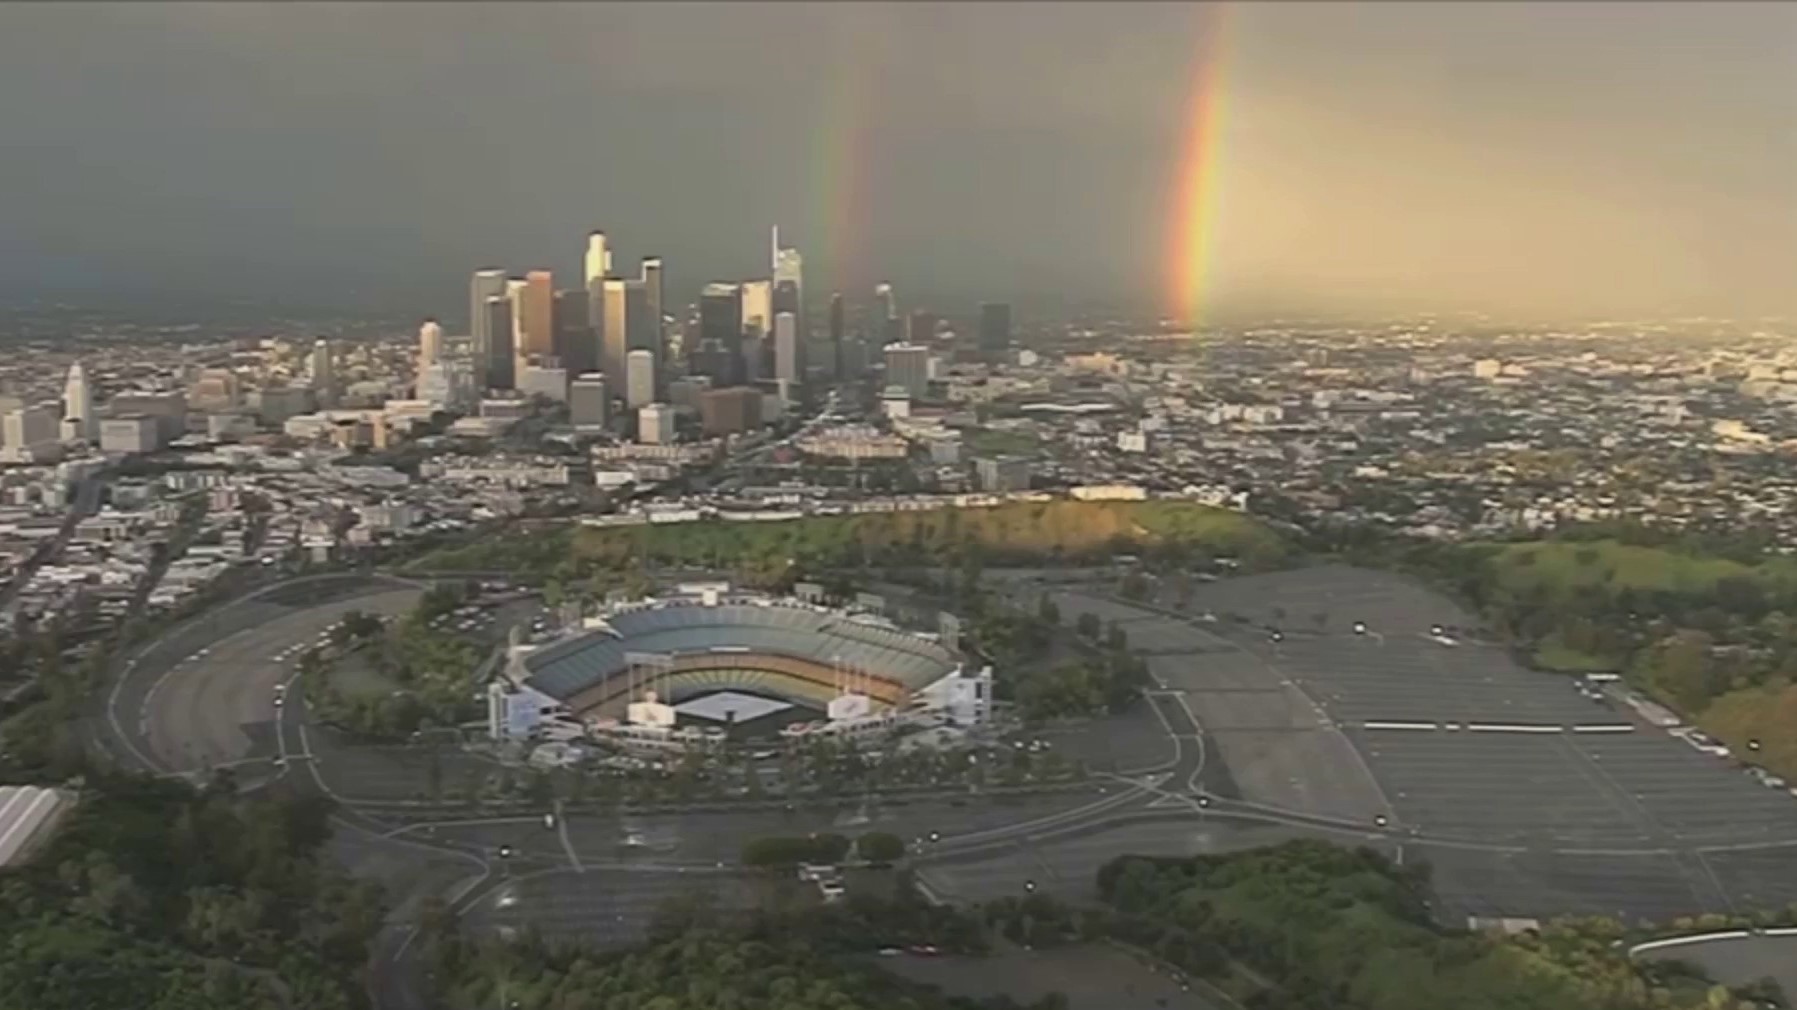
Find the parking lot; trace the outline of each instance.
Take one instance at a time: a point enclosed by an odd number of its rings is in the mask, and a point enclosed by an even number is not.
[[[559,871],[499,880],[468,912],[464,923],[477,934],[521,929],[528,924],[550,938],[583,939],[606,947],[640,942],[658,912],[667,904],[680,899],[714,903],[718,910],[751,908],[759,893],[757,880],[732,873],[652,872],[612,870]]]

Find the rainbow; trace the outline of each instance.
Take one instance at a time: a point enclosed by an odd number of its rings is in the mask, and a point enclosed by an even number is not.
[[[1228,3],[1204,4],[1197,8],[1199,42],[1193,59],[1193,82],[1179,127],[1183,137],[1174,185],[1173,212],[1167,226],[1165,260],[1167,309],[1173,320],[1197,325],[1209,305],[1219,218],[1222,207],[1220,189],[1224,135],[1228,24],[1231,19]]]
[[[875,159],[870,146],[874,141],[870,125],[877,52],[871,32],[853,31],[833,45],[832,78],[819,127],[811,131],[812,149],[807,163],[811,166],[810,189],[819,199],[813,220],[821,223],[826,257],[821,264],[836,288],[865,279],[860,277],[867,197]]]

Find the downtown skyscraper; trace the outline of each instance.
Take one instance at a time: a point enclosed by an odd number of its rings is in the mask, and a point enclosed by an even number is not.
[[[490,364],[495,356],[495,335],[492,324],[493,315],[490,306],[491,299],[505,296],[507,291],[507,275],[503,269],[486,268],[474,272],[470,284],[469,330],[473,346],[474,380],[476,387],[482,391],[495,384],[490,374]],[[510,357],[508,332],[506,356]],[[505,325],[509,329],[509,313]]]

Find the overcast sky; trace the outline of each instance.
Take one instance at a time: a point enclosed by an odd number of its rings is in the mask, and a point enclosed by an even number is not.
[[[484,264],[574,272],[585,231],[604,226],[624,257],[661,253],[683,301],[703,279],[747,277],[765,265],[768,226],[778,221],[806,252],[809,288],[892,279],[904,300],[1119,298],[1150,306],[1168,287],[1163,255],[1205,19],[1181,5],[574,4],[12,4],[0,7],[0,291],[240,292],[459,316],[467,271]],[[1216,293],[1256,307],[1481,308],[1514,314],[1797,313],[1797,4],[1248,4],[1230,11]]]

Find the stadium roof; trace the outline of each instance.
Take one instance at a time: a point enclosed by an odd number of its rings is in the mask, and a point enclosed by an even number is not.
[[[613,634],[598,630],[557,643],[525,657],[528,685],[552,697],[568,698],[625,669],[627,653],[693,654],[720,649],[770,653],[868,672],[918,690],[955,671],[959,658],[938,643],[889,628],[858,622],[844,613],[771,601],[757,603],[731,602],[714,605],[685,601],[617,610],[607,618]]]
[[[67,805],[67,798],[57,790],[31,786],[0,786],[0,867],[9,866],[18,861],[32,841],[41,836],[51,826],[53,818]]]

